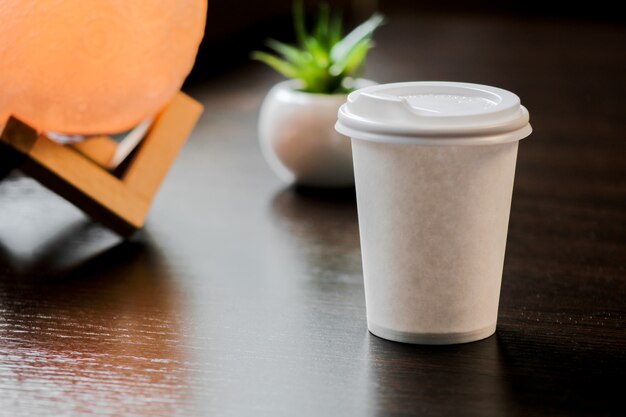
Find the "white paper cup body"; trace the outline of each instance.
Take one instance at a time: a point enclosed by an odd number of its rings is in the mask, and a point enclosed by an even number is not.
[[[465,138],[458,134],[451,138],[421,137],[414,141],[404,131],[402,139],[392,135],[386,138],[379,131],[377,140],[348,128],[353,133],[352,143],[364,277],[368,328],[374,335],[394,341],[423,344],[448,344],[469,342],[486,338],[495,332],[518,145],[518,140],[495,140],[475,135]]]
[[[485,146],[441,146],[390,144],[353,140],[353,149],[365,286],[368,326],[371,332],[386,339],[412,343],[458,343],[481,339],[493,334],[495,330],[518,143],[514,142]]]

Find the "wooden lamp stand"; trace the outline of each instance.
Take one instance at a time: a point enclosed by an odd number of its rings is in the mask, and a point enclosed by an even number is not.
[[[109,165],[119,144],[109,137],[99,137],[72,145],[61,145],[40,134],[33,128],[13,117],[9,118],[0,135],[0,181],[14,169],[19,169],[76,206],[93,219],[124,237],[128,237],[143,226],[151,204],[161,184],[198,120],[203,110],[202,105],[180,91],[158,116],[134,153],[117,169],[111,171]]]

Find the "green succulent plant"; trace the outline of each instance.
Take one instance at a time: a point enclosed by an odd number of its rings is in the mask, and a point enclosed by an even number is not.
[[[328,4],[321,4],[312,33],[306,31],[304,9],[301,0],[294,4],[294,24],[298,46],[289,45],[273,39],[268,40],[266,45],[277,54],[258,51],[252,52],[252,58],[262,62],[289,78],[300,80],[302,84],[301,91],[322,94],[337,94],[351,91],[350,81],[359,75],[363,68],[368,52],[373,46],[372,34],[384,21],[383,15],[376,13],[344,37],[341,14],[331,12]]]

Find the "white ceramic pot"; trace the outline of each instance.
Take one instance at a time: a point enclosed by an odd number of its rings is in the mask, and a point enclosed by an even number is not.
[[[269,165],[280,178],[287,182],[295,182],[301,185],[320,187],[347,187],[354,185],[351,144],[349,139],[335,131],[338,109],[346,100],[347,94],[324,95],[298,91],[298,80],[288,80],[277,84],[269,91],[261,107],[259,125],[259,139],[264,156]],[[355,86],[359,88],[375,84],[366,80],[358,80]]]

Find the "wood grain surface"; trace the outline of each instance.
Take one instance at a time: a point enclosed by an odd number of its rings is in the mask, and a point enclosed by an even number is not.
[[[497,334],[485,341],[450,347],[420,347],[384,341],[367,333],[355,201],[352,191],[324,192],[286,187],[275,178],[262,159],[256,136],[257,113],[263,95],[279,77],[254,63],[194,86],[188,91],[205,104],[205,114],[158,195],[144,231],[128,242],[86,220],[78,210],[29,179],[12,174],[0,186],[0,416],[623,416],[626,412],[623,395],[626,372],[626,117],[624,102],[626,95],[626,28],[618,25],[554,20],[402,14],[389,16],[389,24],[380,31],[366,77],[382,82],[410,80],[453,80],[493,84],[517,92],[530,111],[534,134],[520,145]]]

